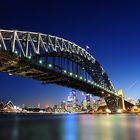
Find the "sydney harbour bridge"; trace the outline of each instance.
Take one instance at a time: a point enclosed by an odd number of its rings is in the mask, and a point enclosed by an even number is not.
[[[112,112],[116,112],[117,108],[119,107],[120,97],[117,95],[112,83],[107,74],[103,68],[95,58],[85,49],[81,47],[76,44],[65,39],[50,35],[46,34],[25,31],[9,30],[4,30],[0,29],[0,71],[6,72],[12,75],[22,76],[23,77],[35,79],[41,81],[42,84],[52,83],[64,86],[69,87],[89,93],[93,95],[105,98],[106,103],[108,107]],[[134,105],[125,100],[125,104],[128,108]]]

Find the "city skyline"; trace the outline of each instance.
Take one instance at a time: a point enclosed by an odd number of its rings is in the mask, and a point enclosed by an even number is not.
[[[68,8],[66,2],[54,2],[46,1],[42,3],[38,3],[38,2],[33,5],[29,2],[27,6],[24,2],[22,6],[23,11],[21,11],[17,4],[10,3],[2,3],[2,7],[0,10],[1,14],[5,9],[4,6],[6,6],[12,10],[12,13],[5,11],[1,18],[0,28],[9,29],[25,30],[34,31],[55,35],[69,40],[74,42],[82,47],[90,46],[88,50],[100,63],[107,72],[115,87],[117,89],[121,87],[124,92],[124,96],[127,98],[132,98],[136,101],[139,97],[140,86],[139,67],[140,69],[139,60],[140,60],[139,55],[140,48],[139,35],[140,30],[139,26],[140,20],[140,14],[139,3],[135,1],[134,2],[130,1],[113,1],[102,1],[102,3],[95,1],[80,2],[80,6],[78,2],[70,1]],[[23,103],[31,105],[35,105],[38,103],[46,104],[44,103],[53,104],[61,101],[61,99],[66,97],[71,89],[55,85],[43,85],[38,81],[23,78],[15,76],[11,76],[6,73],[1,72],[0,75],[1,84],[0,99],[5,101],[10,100],[14,101],[16,104]],[[81,92],[79,90],[77,93],[80,99]],[[37,7],[39,9],[36,11]]]

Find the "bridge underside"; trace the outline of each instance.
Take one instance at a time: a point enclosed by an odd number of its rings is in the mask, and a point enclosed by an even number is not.
[[[8,72],[9,74],[14,75],[20,76],[33,79],[38,80],[42,82],[42,84],[53,83],[64,86],[73,88],[79,90],[89,93],[90,93],[96,96],[103,97],[108,95],[108,96],[112,95],[107,92],[102,90],[99,88],[92,85],[86,83],[86,82],[78,80],[72,77],[68,77],[67,75],[63,74],[60,72],[53,71],[50,67],[50,69],[45,67],[40,66],[40,65],[35,63],[31,63],[28,59],[23,59],[23,58],[12,55],[8,52],[0,51],[0,71]]]

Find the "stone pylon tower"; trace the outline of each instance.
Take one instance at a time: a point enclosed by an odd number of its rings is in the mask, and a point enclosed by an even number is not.
[[[119,88],[118,91],[118,95],[120,98],[118,100],[118,105],[119,109],[121,109],[125,110],[125,108],[124,97],[123,92],[121,88]]]

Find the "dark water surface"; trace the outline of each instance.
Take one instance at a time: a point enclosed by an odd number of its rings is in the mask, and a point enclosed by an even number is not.
[[[78,115],[71,114],[63,115],[58,115],[38,114],[0,114],[0,140],[140,140],[140,114],[124,114],[106,115],[108,114],[102,115],[86,115],[88,114]]]

